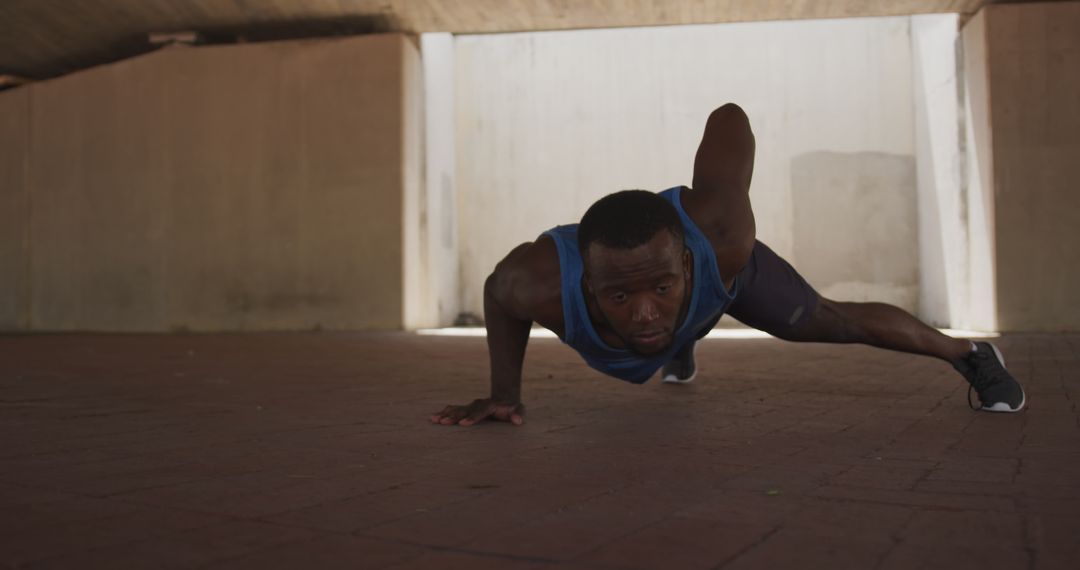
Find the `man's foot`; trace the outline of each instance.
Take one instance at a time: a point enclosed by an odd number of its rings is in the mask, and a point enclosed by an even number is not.
[[[1018,412],[1024,407],[1026,400],[1024,392],[1019,384],[1006,369],[1004,359],[999,350],[993,345],[987,342],[974,343],[976,350],[971,352],[958,364],[954,365],[957,370],[963,374],[970,384],[968,395],[968,402],[972,409],[994,412]],[[973,405],[971,397],[972,388],[977,392],[981,406],[977,407]]]
[[[696,366],[694,358],[694,353],[696,342],[691,342],[682,349],[662,368],[661,377],[663,383],[690,383],[696,376]]]

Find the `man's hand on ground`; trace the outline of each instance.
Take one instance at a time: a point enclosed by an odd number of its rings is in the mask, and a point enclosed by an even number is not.
[[[520,425],[524,423],[525,406],[521,403],[501,402],[490,399],[478,399],[469,404],[461,406],[449,405],[440,412],[431,416],[431,422],[436,424],[469,426],[487,419],[509,422],[515,425]]]

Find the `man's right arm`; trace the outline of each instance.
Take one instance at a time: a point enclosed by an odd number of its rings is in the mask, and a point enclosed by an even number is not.
[[[521,400],[521,388],[522,366],[532,324],[531,318],[521,313],[520,307],[514,307],[513,298],[514,276],[500,273],[498,269],[486,280],[484,290],[485,325],[487,330],[487,342],[489,350],[491,381],[491,399],[496,402],[519,404]]]
[[[524,406],[521,401],[522,366],[533,320],[557,332],[561,332],[562,326],[558,260],[554,245],[548,238],[542,238],[536,242],[524,244],[514,249],[498,265],[485,282],[484,293],[485,322],[490,362],[491,397],[478,399],[469,404],[461,406],[450,405],[430,419],[435,423],[467,426],[489,418],[519,425],[524,422]]]

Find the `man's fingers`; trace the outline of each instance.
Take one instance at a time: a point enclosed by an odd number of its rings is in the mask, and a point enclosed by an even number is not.
[[[464,406],[448,406],[449,409],[439,414],[437,423],[444,425],[450,425],[454,424],[467,414],[467,408]]]
[[[524,424],[525,410],[524,405],[520,403],[514,404],[501,404],[488,399],[478,399],[465,406],[448,405],[440,412],[430,417],[432,423],[444,425],[453,425],[470,426],[492,417],[500,421],[507,421],[515,425],[520,425]]]
[[[433,414],[430,418],[432,423],[438,423],[448,414],[458,407],[454,405],[446,405],[440,412]]]
[[[478,399],[465,406],[452,405],[448,405],[440,412],[431,416],[431,422],[444,425],[452,425],[461,423],[461,425],[470,425],[479,421],[490,415],[490,400]],[[465,420],[472,420],[462,423]]]
[[[494,407],[492,404],[485,402],[474,402],[473,406],[474,408],[472,412],[458,422],[459,425],[464,426],[470,426],[492,415],[494,411]]]
[[[518,426],[524,423],[525,408],[524,404],[520,403],[515,406],[510,415],[510,419],[511,423]]]
[[[498,404],[494,407],[492,415],[499,421],[509,422],[515,425],[520,425],[524,423],[525,410],[523,404]]]
[[[439,423],[443,425],[451,425],[455,424],[462,418],[464,414],[457,411],[445,415],[441,418]]]

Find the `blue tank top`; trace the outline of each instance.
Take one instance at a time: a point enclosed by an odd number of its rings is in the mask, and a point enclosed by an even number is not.
[[[677,330],[671,347],[665,352],[652,356],[643,356],[626,349],[609,347],[600,337],[591,322],[582,288],[583,265],[577,243],[577,224],[563,225],[544,232],[553,239],[557,247],[561,274],[561,293],[565,325],[562,341],[580,354],[590,367],[609,375],[636,384],[644,383],[685,345],[697,338],[720,317],[734,299],[738,289],[738,282],[734,283],[730,294],[725,288],[718,269],[712,245],[683,209],[680,198],[682,187],[676,187],[658,193],[673,204],[682,220],[685,243],[692,253],[694,267],[693,282],[687,315]]]

